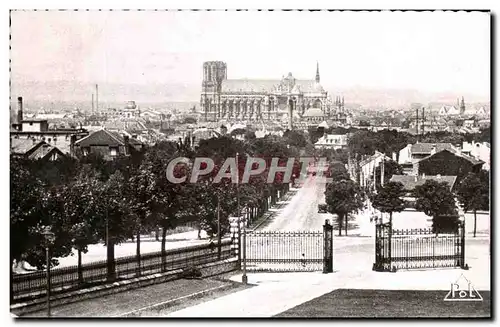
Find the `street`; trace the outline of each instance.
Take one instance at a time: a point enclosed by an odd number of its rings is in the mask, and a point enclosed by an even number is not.
[[[316,177],[312,176],[308,176],[305,180],[303,184],[287,205],[282,209],[278,215],[274,217],[273,221],[262,229],[268,231],[321,231],[326,219],[331,219],[332,214],[326,214],[318,213],[318,204],[324,203],[325,184],[318,181]]]

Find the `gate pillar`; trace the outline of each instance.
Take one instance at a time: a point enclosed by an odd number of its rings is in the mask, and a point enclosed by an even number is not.
[[[330,224],[328,219],[326,219],[323,228],[324,250],[323,269],[323,273],[332,273],[333,271],[333,226]]]

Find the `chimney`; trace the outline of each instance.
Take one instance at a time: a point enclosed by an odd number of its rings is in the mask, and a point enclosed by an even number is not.
[[[396,152],[393,152],[392,155],[392,160],[396,162],[397,162],[397,156]]]
[[[293,127],[293,100],[290,99],[289,101],[288,108],[289,106],[288,114],[289,118],[288,125],[288,129],[291,131]]]
[[[129,148],[130,144],[129,141],[129,137],[128,135],[124,135],[123,137],[124,141],[125,151],[125,155],[128,155],[129,153]]]
[[[76,135],[71,135],[70,138],[70,156],[74,157],[75,155],[75,149]]]
[[[436,179],[441,179],[441,175],[439,174],[438,173],[436,177],[438,178]]]
[[[23,117],[23,99],[22,97],[18,97],[18,106],[17,119],[17,123],[20,124],[22,123]],[[23,127],[20,127],[20,131],[21,129]]]

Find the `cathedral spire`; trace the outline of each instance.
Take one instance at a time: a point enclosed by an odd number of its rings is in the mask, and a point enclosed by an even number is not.
[[[319,64],[319,63],[317,60],[317,68],[315,80],[317,84],[318,83],[320,82]]]

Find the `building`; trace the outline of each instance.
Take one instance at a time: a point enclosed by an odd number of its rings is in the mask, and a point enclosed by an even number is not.
[[[399,151],[398,162],[401,165],[410,164],[442,150],[449,149],[455,151],[459,151],[450,143],[418,143],[414,144],[409,144],[405,147]]]
[[[484,162],[482,169],[486,170],[490,170],[490,160],[491,156],[490,151],[490,143],[486,142],[463,142],[461,151],[465,154],[473,157]]]
[[[375,154],[364,159],[360,161],[359,166],[359,185],[362,187],[367,187],[372,186],[375,178],[375,171],[378,166],[384,161],[388,161],[392,159],[383,153],[375,150]]]
[[[448,149],[444,149],[418,161],[413,163],[413,175],[452,175],[457,177],[457,185],[466,177],[468,173],[472,172],[479,173],[484,162],[459,151],[455,151]]]
[[[53,145],[48,143],[44,141],[38,141],[34,139],[14,139],[10,138],[10,152],[13,157],[16,157],[34,160],[51,161],[66,157],[66,155],[59,149]]]
[[[403,189],[406,193],[403,199],[410,202],[416,201],[413,193],[416,186],[420,186],[424,184],[429,180],[433,180],[440,183],[445,182],[449,184],[450,192],[454,187],[457,180],[457,176],[445,175],[422,175],[418,176],[398,175],[393,175],[390,180],[392,182],[398,182],[403,184]]]
[[[23,101],[22,97],[18,97],[18,108],[16,122],[11,125],[10,136],[14,143],[19,141],[14,140],[28,140],[34,144],[43,141],[59,149],[64,155],[72,155],[71,150],[71,142],[87,136],[89,132],[82,128],[54,129],[49,129],[49,125],[47,119],[24,119],[23,112]]]
[[[457,99],[457,105],[455,106],[442,106],[439,110],[438,115],[441,116],[455,116],[462,115],[466,112],[466,108],[463,96],[461,102]]]
[[[313,145],[317,149],[334,149],[334,150],[346,148],[347,146],[347,134],[340,135],[334,134],[325,134]]]
[[[207,121],[253,121],[257,120],[272,121],[287,119],[289,126],[293,124],[294,116],[300,119],[308,110],[313,108],[321,111],[324,116],[330,116],[344,111],[344,103],[337,98],[335,104],[328,99],[328,94],[320,84],[320,78],[319,65],[317,65],[315,79],[297,79],[290,73],[284,78],[272,80],[238,79],[227,79],[227,64],[220,61],[212,61],[203,63],[203,74],[202,89],[200,101],[201,108],[200,119]]]
[[[75,152],[84,156],[91,154],[96,154],[101,155],[106,160],[111,160],[119,156],[127,156],[136,151],[141,151],[144,147],[143,143],[126,135],[122,135],[116,132],[113,132],[103,129],[93,133],[75,142],[74,146],[75,148]]]

